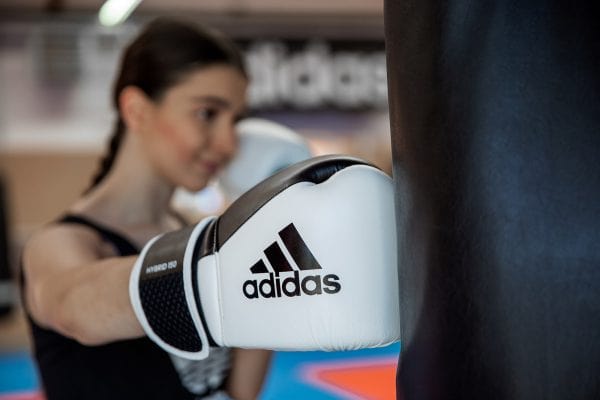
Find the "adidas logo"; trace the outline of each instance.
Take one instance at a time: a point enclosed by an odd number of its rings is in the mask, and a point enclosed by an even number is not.
[[[290,224],[277,233],[289,255],[299,270],[293,268],[279,243],[275,241],[264,250],[264,255],[274,272],[270,272],[262,259],[250,267],[251,273],[257,275],[269,274],[262,280],[256,279],[246,280],[243,285],[243,292],[246,298],[250,299],[265,298],[294,297],[304,295],[336,294],[341,290],[340,277],[334,274],[321,275],[322,268],[302,238],[294,225]],[[306,275],[306,271],[314,271],[314,274]]]

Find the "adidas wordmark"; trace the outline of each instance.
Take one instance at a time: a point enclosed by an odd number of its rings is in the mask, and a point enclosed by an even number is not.
[[[322,268],[306,244],[293,224],[289,224],[278,233],[287,251],[300,271],[294,269],[276,240],[264,250],[264,255],[275,272],[270,272],[262,259],[249,268],[251,273],[264,276],[269,275],[263,279],[250,279],[245,281],[242,290],[247,299],[267,298],[294,297],[304,294],[309,295],[335,294],[341,290],[340,277],[334,274],[329,274],[322,276],[318,273]],[[307,271],[312,271],[314,274],[307,275]],[[280,273],[285,274],[280,277]]]

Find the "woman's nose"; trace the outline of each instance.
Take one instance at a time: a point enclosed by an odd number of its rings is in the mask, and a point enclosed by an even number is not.
[[[236,128],[235,123],[229,122],[223,124],[221,128],[213,138],[213,148],[220,154],[228,159],[232,157],[235,153],[237,149],[238,145],[238,140]]]

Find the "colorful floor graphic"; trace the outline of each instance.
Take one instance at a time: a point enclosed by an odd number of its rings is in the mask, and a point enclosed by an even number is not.
[[[270,372],[260,400],[277,400],[281,399],[292,400],[338,400],[342,399],[355,400],[395,400],[395,373],[398,354],[400,350],[399,343],[384,348],[345,352],[279,352],[275,354]],[[44,400],[38,390],[39,384],[35,368],[28,353],[24,352],[0,353],[0,400]]]
[[[395,400],[395,376],[397,359],[400,349],[399,343],[384,348],[364,350],[349,352],[336,352],[332,353],[318,352],[277,353],[261,400],[274,400],[278,399],[295,400],[304,400],[308,399],[321,400],[355,399],[374,400]]]

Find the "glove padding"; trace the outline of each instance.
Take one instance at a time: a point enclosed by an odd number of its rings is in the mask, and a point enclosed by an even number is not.
[[[130,290],[134,310],[149,337],[168,351],[182,357],[201,359],[207,357],[210,346],[220,346],[282,350],[345,350],[383,346],[399,340],[400,331],[395,224],[392,181],[386,174],[358,159],[338,156],[322,156],[300,163],[281,171],[244,194],[220,217],[205,219],[194,227],[165,234],[149,242],[138,259],[131,275]]]
[[[239,122],[236,127],[239,140],[239,148],[236,156],[220,175],[218,181],[219,186],[227,198],[232,201],[236,199],[255,185],[277,172],[295,163],[311,158],[311,152],[307,142],[297,133],[285,126],[275,122],[259,118],[248,118]]]

